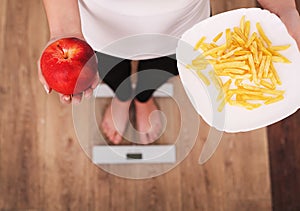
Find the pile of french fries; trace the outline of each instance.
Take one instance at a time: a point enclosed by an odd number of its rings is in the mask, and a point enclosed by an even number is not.
[[[246,20],[244,15],[240,21],[240,25],[231,29],[226,29],[224,33],[222,32],[215,36],[210,43],[205,42],[207,38],[204,36],[194,45],[194,51],[202,50],[202,54],[197,57],[189,64],[186,67],[195,71],[201,80],[208,86],[213,83],[219,91],[218,101],[221,101],[217,111],[222,111],[226,103],[236,106],[241,106],[250,110],[257,108],[264,104],[268,105],[284,99],[284,91],[276,88],[282,84],[273,63],[277,62],[286,63],[291,62],[278,51],[287,50],[291,45],[273,46],[271,41],[265,33],[260,23],[256,23],[257,32],[250,34],[250,30],[251,22]],[[209,63],[214,68],[209,73],[209,78],[202,71],[207,69]],[[226,38],[226,42],[220,45],[216,44],[225,33]]]

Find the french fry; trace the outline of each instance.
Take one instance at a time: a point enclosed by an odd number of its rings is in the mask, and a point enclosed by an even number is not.
[[[266,78],[268,77],[269,70],[271,61],[271,57],[269,55],[268,57],[267,55],[266,60],[263,72],[263,77]]]
[[[261,106],[261,104],[257,103],[258,104],[253,104],[243,101],[238,101],[233,100],[229,101],[230,105],[238,106],[243,107],[249,110],[252,110]]]
[[[230,56],[234,55],[235,52],[238,51],[242,50],[244,48],[238,47],[234,49],[222,56],[221,55],[221,59],[225,59],[230,57]]]
[[[227,74],[229,73],[234,74],[245,74],[246,72],[246,71],[241,69],[235,68],[227,68],[229,69],[225,69],[221,72]]]
[[[241,102],[243,101],[242,96],[244,95],[238,94],[236,96],[236,101]]]
[[[198,50],[203,42],[207,39],[206,38],[204,35],[196,44],[194,47],[194,50]]]
[[[226,100],[224,99],[223,99],[218,108],[218,111],[221,112],[222,112],[222,111],[224,108],[226,104]]]
[[[259,63],[261,63],[263,55],[263,52],[261,50],[259,53],[258,59]]]
[[[230,89],[229,91],[228,89],[228,94],[238,94],[245,95],[243,94],[252,95],[257,95],[258,93],[262,93],[259,89],[258,91],[256,90],[239,89]]]
[[[222,45],[218,47],[216,47],[204,52],[203,55],[206,56],[211,55],[223,49],[226,49],[226,45],[224,45],[226,44]]]
[[[233,61],[235,62],[230,62],[218,64],[214,65],[214,68],[217,69],[233,68],[237,68],[241,66],[244,66],[245,64],[245,62],[244,61],[240,62],[242,61]]]
[[[282,95],[286,92],[285,91],[281,90],[273,90],[261,88],[262,91],[267,94],[276,95]]]
[[[261,100],[265,101],[271,99],[271,97],[266,96],[261,93],[260,94],[254,95],[246,95],[248,94],[242,95],[242,99],[245,101],[250,101],[254,100],[258,101]]]
[[[224,97],[226,93],[229,89],[232,82],[232,80],[230,79],[226,82],[225,83],[222,87],[222,89],[220,89],[219,94],[217,98],[217,102],[218,101],[223,98],[224,98]]]
[[[235,86],[239,88],[242,84],[243,79],[242,81],[242,79],[237,79],[236,81],[235,79],[235,83],[234,81]]]
[[[187,69],[198,70],[200,71],[206,69],[206,67],[207,65],[204,66],[200,65],[194,66],[196,65],[189,64],[187,65],[186,66]]]
[[[231,30],[230,29],[226,29],[225,34],[226,32],[226,48],[230,48],[232,41]]]
[[[279,51],[286,50],[289,48],[290,48],[291,45],[289,44],[290,45],[276,46],[272,46],[271,49],[275,51]]]
[[[240,21],[240,27],[241,31],[245,36],[244,32],[245,34],[245,15],[243,15]]]
[[[284,97],[283,95],[280,95],[274,98],[270,99],[269,99],[266,101],[265,102],[266,105],[268,105],[279,101],[285,98]]]
[[[221,32],[214,37],[211,43],[205,43],[206,37],[202,37],[195,45],[195,49],[202,49],[202,54],[195,58],[190,65],[185,66],[196,72],[201,80],[208,86],[212,81],[214,85],[219,91],[216,101],[221,101],[218,107],[218,111],[222,112],[227,102],[231,105],[240,106],[250,110],[260,107],[263,104],[267,105],[284,99],[285,90],[277,90],[277,86],[282,85],[280,78],[273,63],[290,63],[290,60],[278,52],[288,49],[291,45],[282,45],[272,46],[272,42],[267,36],[259,22],[256,25],[257,32],[253,32],[250,36],[250,32],[251,22],[245,20],[246,16],[242,16],[239,26],[225,29],[225,43],[220,45],[216,44],[224,34]],[[208,64],[212,65],[213,70],[209,71],[209,79],[201,71],[207,68]]]
[[[279,76],[278,75],[278,74],[272,62],[270,65],[270,69],[278,85],[282,85],[282,83]]]
[[[263,56],[262,62],[260,64],[258,74],[258,80],[261,80],[262,78],[265,66],[266,60],[267,57],[265,56]]]
[[[232,36],[233,39],[241,46],[245,45],[245,40],[244,40],[237,34],[235,32]]]
[[[222,31],[221,33],[219,33],[214,39],[213,37],[213,42],[215,42],[215,43],[222,37],[223,33]]]
[[[272,56],[272,53],[268,51],[266,47],[265,47],[261,38],[257,38],[254,40],[256,40],[258,47],[261,51],[267,55]]]
[[[208,86],[210,85],[210,82],[208,78],[200,71],[196,71],[197,74],[202,81]]]
[[[211,70],[210,72],[209,70],[209,75],[211,79],[215,86],[218,90],[222,88],[223,84],[221,79],[217,76],[213,70]]]
[[[255,31],[251,36],[251,37],[247,42],[245,46],[247,49],[249,47],[256,38],[257,37],[257,33]]]
[[[272,52],[272,55],[280,57],[283,59],[284,63],[292,63],[288,60],[290,59],[288,59],[284,56],[278,52],[273,50],[270,48],[268,49],[267,49],[271,54]]]
[[[274,76],[272,72],[271,67],[270,70],[269,75],[268,75],[271,81],[273,86],[276,87],[277,83],[278,84],[275,77]]]
[[[257,73],[254,62],[253,56],[250,54],[248,57],[248,59],[250,67],[251,73],[252,71],[253,80],[256,84],[257,82],[258,84]]]
[[[237,56],[230,59],[233,61],[244,61],[248,59],[248,55],[240,55],[242,56]]]
[[[249,37],[250,29],[250,21],[246,21],[245,26],[244,33],[247,39]]]
[[[273,89],[272,90],[276,88],[273,86],[274,85],[266,81],[262,80],[260,82],[261,85],[269,89]]]
[[[248,55],[252,53],[251,52],[246,50],[240,50],[242,51],[238,51],[233,54],[236,56]]]
[[[244,34],[241,29],[242,28],[234,27],[234,31],[240,38],[244,40],[245,43],[247,40],[246,36]]]
[[[264,40],[269,47],[270,45],[271,47],[272,43],[266,35],[260,23],[258,23],[260,22],[256,23],[256,26],[259,33],[263,40]]]

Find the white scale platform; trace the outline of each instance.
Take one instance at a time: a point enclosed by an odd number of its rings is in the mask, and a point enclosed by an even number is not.
[[[160,145],[136,146],[93,146],[93,162],[96,164],[123,164],[144,163],[176,163],[176,149],[174,145]]]
[[[147,164],[170,163],[176,163],[176,149],[175,145],[147,145],[143,146],[139,145],[121,146],[99,145],[93,147],[93,162],[96,164],[130,164],[143,163]],[[94,90],[94,96],[97,98],[104,98],[113,97],[114,95],[113,91],[105,84],[101,84]],[[173,84],[169,83],[165,83],[165,84],[155,91],[153,95],[155,97],[173,97]]]

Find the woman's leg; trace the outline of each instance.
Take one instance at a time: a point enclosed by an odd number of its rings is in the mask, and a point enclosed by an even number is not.
[[[102,80],[115,92],[116,96],[112,101],[105,111],[101,125],[102,131],[106,136],[112,143],[117,144],[121,142],[124,133],[129,119],[129,110],[132,94],[132,88],[130,79],[131,71],[131,67],[130,60],[125,60],[120,58],[114,57],[100,53],[97,53],[98,60],[99,66],[99,74]]]
[[[129,60],[124,59],[112,56],[97,52],[96,54],[98,59],[98,66],[99,74],[101,78],[115,93],[117,98],[122,101],[128,101],[132,96],[132,88],[130,79],[131,71],[131,61]]]
[[[141,102],[145,102],[152,97],[152,95],[156,89],[160,87],[163,84],[170,78],[174,76],[178,75],[177,62],[174,54],[170,56],[168,56],[152,59],[139,61],[138,70],[138,80],[136,89],[135,93],[136,93],[135,99]]]
[[[168,57],[164,57],[153,59],[147,60],[143,60],[139,61],[138,70],[138,81],[137,83],[135,100],[137,129],[140,133],[140,139],[141,143],[146,144],[153,142],[157,139],[161,131],[162,125],[161,117],[160,112],[154,112],[158,109],[152,97],[154,91],[167,81],[170,77],[178,75],[177,64],[175,57],[175,55]],[[149,121],[149,117],[151,117],[151,124]]]

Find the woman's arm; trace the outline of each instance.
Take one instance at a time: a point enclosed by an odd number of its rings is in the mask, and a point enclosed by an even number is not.
[[[74,37],[85,40],[84,39],[82,34],[81,25],[79,10],[78,0],[43,0],[47,16],[49,26],[50,34],[50,40],[48,44],[54,42],[52,41],[59,38],[68,37]],[[77,95],[64,95],[59,93],[60,98],[60,102],[70,104],[73,100],[73,102],[77,103],[81,101],[83,94],[85,97],[89,97],[93,94],[93,89],[95,89],[99,82],[99,77],[98,72],[95,77],[91,86],[82,93]],[[38,70],[39,78],[45,89],[47,93],[52,92],[42,74],[40,68]]]
[[[66,37],[69,36],[76,36],[82,37],[81,24],[79,11],[78,0],[43,0],[47,16],[50,32],[50,37],[52,38],[64,36]]]
[[[279,16],[283,22],[286,26],[291,36],[293,36],[297,43],[300,50],[300,18],[299,13],[297,10],[295,0],[258,0],[262,7],[269,10]]]
[[[296,10],[296,5],[295,0],[258,0],[262,7],[271,11],[279,16],[286,11],[292,10]]]

